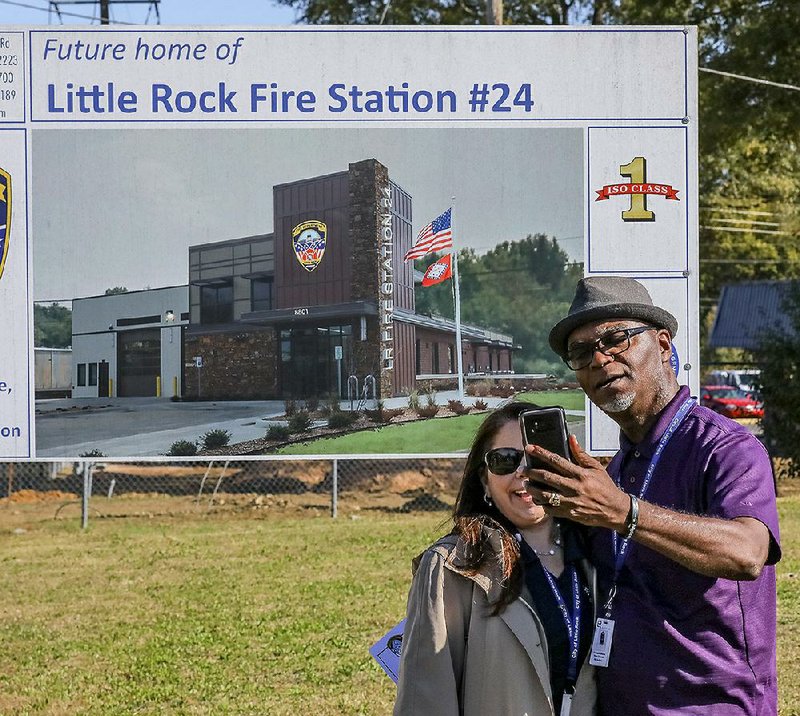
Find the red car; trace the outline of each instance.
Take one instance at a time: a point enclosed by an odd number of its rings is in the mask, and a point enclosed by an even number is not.
[[[746,392],[742,390],[728,386],[712,386],[701,386],[701,404],[729,418],[762,418],[764,413],[763,404],[755,394]]]

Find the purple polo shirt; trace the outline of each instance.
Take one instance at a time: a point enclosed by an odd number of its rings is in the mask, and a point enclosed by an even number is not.
[[[600,716],[688,715],[719,716],[776,716],[777,710],[776,635],[776,581],[774,564],[780,559],[778,522],[771,462],[761,443],[739,424],[695,404],[664,449],[644,499],[651,503],[683,512],[729,519],[744,516],[756,518],[765,524],[772,535],[767,565],[754,582],[704,577],[633,541],[620,575],[612,614],[615,624],[609,667],[597,669]],[[659,439],[690,392],[683,386],[642,442],[634,446],[622,435],[620,449],[608,468],[626,492],[638,494]],[[615,570],[610,530],[593,530],[590,549],[599,574],[600,604],[605,600]]]

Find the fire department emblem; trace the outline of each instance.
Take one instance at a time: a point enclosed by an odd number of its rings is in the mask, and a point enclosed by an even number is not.
[[[292,245],[297,259],[306,271],[311,272],[317,268],[321,261],[325,252],[327,240],[327,225],[323,222],[312,220],[296,225],[292,230]]]
[[[8,251],[10,231],[11,213],[11,177],[7,172],[0,168],[0,278],[2,278],[3,272]]]

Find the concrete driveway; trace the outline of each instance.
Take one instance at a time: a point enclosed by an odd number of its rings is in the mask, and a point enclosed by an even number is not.
[[[166,454],[173,442],[179,440],[196,441],[209,430],[220,429],[231,431],[231,444],[264,437],[269,424],[284,413],[285,401],[219,401],[177,402],[154,398],[93,398],[40,400],[36,402],[36,455],[40,457],[73,459],[96,449],[109,458],[155,457]],[[448,400],[457,398],[457,391],[442,391],[436,395],[437,403],[445,406]],[[386,408],[403,407],[408,404],[408,397],[389,398],[385,402]],[[580,420],[569,427],[583,440],[584,425]],[[504,400],[500,398],[484,397],[484,401],[493,409]],[[470,405],[479,398],[467,397],[463,401]],[[350,401],[342,401],[341,408],[350,409]],[[566,411],[577,416],[583,416],[582,411]]]

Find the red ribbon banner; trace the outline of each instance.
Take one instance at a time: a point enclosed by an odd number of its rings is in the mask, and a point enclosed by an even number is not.
[[[595,201],[607,200],[613,196],[639,194],[659,195],[669,200],[679,200],[677,195],[678,191],[670,185],[651,183],[623,183],[619,184],[607,185],[600,190],[595,190],[598,195]]]

